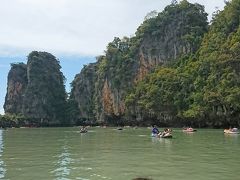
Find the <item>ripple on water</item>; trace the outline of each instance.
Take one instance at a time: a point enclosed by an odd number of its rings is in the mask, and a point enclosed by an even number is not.
[[[101,174],[92,174],[89,176],[94,178],[95,177],[99,179],[112,179],[112,178],[100,175]]]
[[[0,130],[0,177],[1,179],[4,178],[6,173],[5,164],[2,158],[3,148],[4,150],[3,139],[3,132],[4,131]]]
[[[90,167],[79,167],[75,169],[77,169],[89,171],[94,169]]]
[[[54,173],[57,179],[61,180],[65,179],[65,180],[69,179],[66,177],[69,176],[71,171],[70,165],[73,161],[72,157],[71,159],[70,157],[70,153],[68,152],[68,148],[66,144],[62,149],[62,153],[61,154],[57,156],[58,160],[56,163],[57,168],[50,173]]]
[[[141,137],[146,137],[148,135],[144,135],[141,134],[137,136]]]
[[[9,131],[2,136],[0,131],[0,179],[12,179],[17,177],[18,180],[34,179],[38,177],[37,179],[72,180],[76,179],[83,180],[108,180],[112,179],[117,180],[129,180],[136,177],[150,177],[155,180],[159,179],[170,180],[176,179],[193,180],[202,180],[206,179],[211,180],[237,179],[240,175],[239,166],[240,158],[239,154],[240,142],[240,136],[226,136],[219,130],[200,130],[191,135],[183,133],[179,130],[173,131],[174,139],[168,139],[150,138],[150,130],[146,128],[139,128],[133,131],[127,129],[118,133],[110,128],[104,129],[91,128],[97,133],[87,133],[81,137],[77,132],[75,128],[56,129],[45,129],[16,129]]]
[[[91,180],[89,179],[80,177],[76,177],[77,180]]]

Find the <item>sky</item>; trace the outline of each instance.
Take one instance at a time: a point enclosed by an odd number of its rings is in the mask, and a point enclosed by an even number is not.
[[[84,65],[95,61],[95,57],[104,53],[107,45],[115,37],[133,36],[137,28],[143,21],[147,13],[153,10],[162,11],[164,7],[171,3],[171,0],[79,0],[1,0],[0,3],[0,94],[0,114],[4,114],[3,106],[6,93],[7,83],[7,75],[10,68],[10,63],[17,62],[26,62],[26,58],[29,53],[34,50],[39,51],[46,51],[51,53],[59,59],[62,67],[62,71],[67,79],[66,84],[66,90],[70,92],[70,87],[69,83],[73,80],[75,75],[79,72]],[[189,0],[189,2],[205,5],[205,9],[209,14],[209,20],[211,19],[211,15],[217,8],[221,10],[224,6],[224,0]]]

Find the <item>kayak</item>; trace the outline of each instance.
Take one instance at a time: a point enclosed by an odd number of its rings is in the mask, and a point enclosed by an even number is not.
[[[239,131],[237,130],[233,130],[235,131],[227,129],[226,129],[225,128],[224,133],[229,134],[239,134]]]
[[[172,138],[172,134],[170,133],[160,134],[156,134],[153,133],[152,132],[151,137],[164,138]]]
[[[162,134],[158,137],[163,138],[172,138],[172,134],[170,133],[164,133],[166,134]]]
[[[80,133],[87,133],[87,130],[80,130]]]
[[[196,132],[198,130],[191,128],[185,128],[181,131],[186,132]]]

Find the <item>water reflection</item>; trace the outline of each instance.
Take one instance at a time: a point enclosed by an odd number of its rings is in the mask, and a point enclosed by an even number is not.
[[[230,134],[224,133],[225,144],[226,143],[230,143],[231,145],[235,144],[233,145],[238,145],[239,143],[239,142],[238,138],[240,134]]]
[[[70,159],[70,154],[68,148],[67,144],[66,146],[65,144],[62,148],[62,152],[61,153],[58,157],[58,160],[56,164],[57,167],[56,168],[54,171],[56,178],[56,180],[69,180],[69,178],[68,178],[70,175],[71,170],[70,165],[72,161],[71,157]]]
[[[6,171],[4,162],[2,158],[3,151],[4,147],[3,142],[3,131],[4,130],[0,129],[0,179],[3,179],[5,176]]]
[[[159,143],[169,145],[173,144],[172,143],[172,139],[164,138],[162,138],[152,137],[152,142],[155,143]]]
[[[238,138],[238,137],[240,134],[232,134],[224,133],[224,136],[227,137],[231,137]]]

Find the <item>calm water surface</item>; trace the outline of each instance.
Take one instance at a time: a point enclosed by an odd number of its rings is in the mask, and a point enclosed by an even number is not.
[[[122,131],[115,130],[114,128],[90,128],[88,133],[84,134],[80,134],[77,128],[27,128],[25,129],[18,129],[0,130],[0,179],[35,180],[93,180],[109,179],[116,180],[130,180],[137,177],[148,177],[154,180],[173,180],[177,179],[192,180],[236,180],[240,179],[240,135],[224,135],[222,130],[198,130],[198,132],[190,134],[184,133],[177,129],[173,133],[174,139],[159,139],[150,137],[150,129],[144,128],[133,129],[127,128]]]

